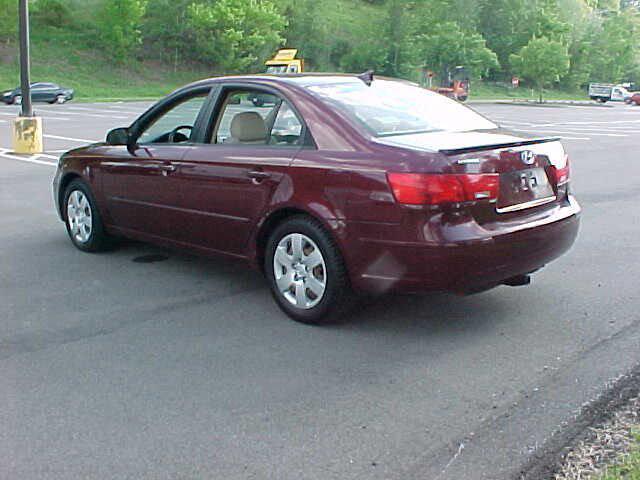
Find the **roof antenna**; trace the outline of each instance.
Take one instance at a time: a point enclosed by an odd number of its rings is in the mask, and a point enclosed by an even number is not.
[[[371,86],[372,83],[374,79],[374,70],[369,70],[359,75],[357,75],[357,78],[364,82],[367,86]]]

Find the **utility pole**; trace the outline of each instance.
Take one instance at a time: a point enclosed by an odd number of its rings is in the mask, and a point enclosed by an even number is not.
[[[12,124],[13,148],[14,152],[20,154],[35,154],[43,152],[43,148],[42,119],[34,116],[32,106],[30,79],[29,27],[29,21],[28,0],[19,0],[19,33],[20,55],[21,95],[22,102],[20,115],[16,118]]]
[[[19,27],[20,49],[20,68],[21,84],[22,102],[21,117],[32,117],[33,115],[31,96],[30,77],[30,50],[29,27],[29,23],[28,0],[20,0],[19,7]]]

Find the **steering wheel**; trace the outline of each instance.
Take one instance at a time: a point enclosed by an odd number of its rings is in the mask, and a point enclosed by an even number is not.
[[[182,125],[174,128],[168,135],[167,139],[168,143],[178,143],[188,141],[191,133],[194,127],[190,125]],[[185,129],[190,131],[189,136],[179,132],[179,131]]]

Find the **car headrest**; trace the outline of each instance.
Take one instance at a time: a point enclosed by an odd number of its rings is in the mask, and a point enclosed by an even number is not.
[[[235,115],[232,120],[230,130],[231,135],[236,141],[243,142],[249,142],[266,141],[266,125],[261,115],[256,112],[250,111],[248,112],[242,112]]]

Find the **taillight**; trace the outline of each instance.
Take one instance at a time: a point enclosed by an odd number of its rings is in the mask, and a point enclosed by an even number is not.
[[[566,162],[565,167],[562,168],[552,167],[552,171],[554,172],[555,177],[556,185],[560,186],[569,182],[570,176],[570,168],[569,161],[568,157],[565,158]]]
[[[418,205],[434,205],[483,200],[496,200],[499,193],[499,174],[431,174],[409,173],[388,173],[387,177],[396,201],[403,204]]]

